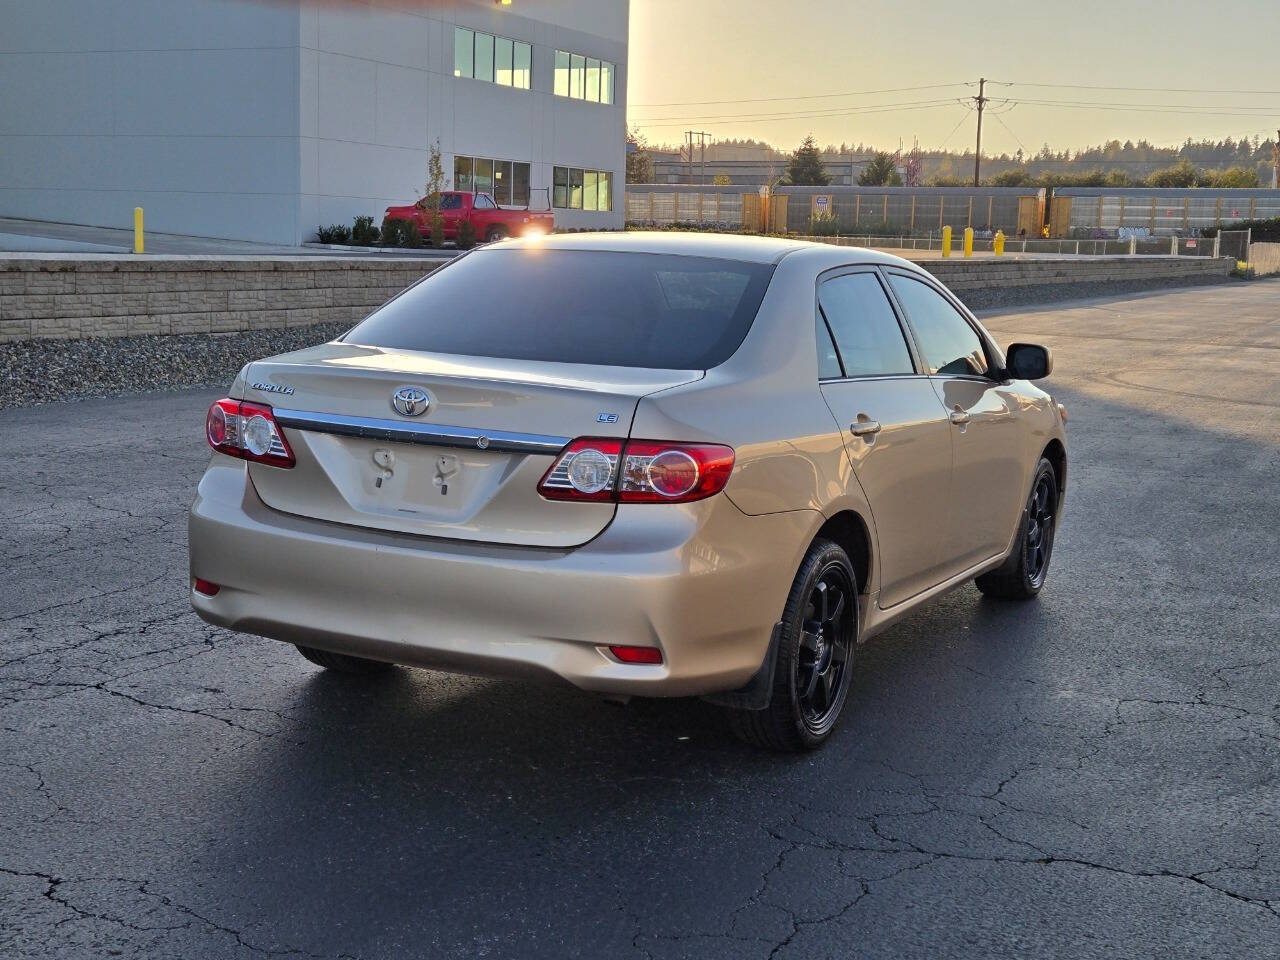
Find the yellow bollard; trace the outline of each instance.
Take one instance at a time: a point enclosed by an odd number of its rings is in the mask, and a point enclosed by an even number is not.
[[[950,257],[951,253],[952,235],[952,229],[949,225],[942,228],[942,256],[945,258]]]
[[[133,252],[136,254],[144,254],[144,232],[143,228],[144,218],[143,208],[139,207],[135,207],[134,212],[134,235]]]
[[[995,256],[1000,256],[1004,255],[1005,236],[1002,231],[997,231],[994,237],[993,244],[993,252]]]
[[[974,234],[974,230],[970,227],[966,227],[964,231],[963,240],[963,256],[967,258],[973,256]]]

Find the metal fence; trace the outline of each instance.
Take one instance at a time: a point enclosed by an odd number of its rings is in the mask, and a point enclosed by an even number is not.
[[[692,226],[725,230],[737,230],[743,227],[744,194],[740,187],[676,187],[646,184],[628,184],[626,190],[626,221],[629,225],[653,227]]]
[[[965,228],[1002,230],[1008,235],[1024,232],[1029,236],[1038,236],[1043,223],[1045,191],[1040,189],[1016,188],[859,187],[829,187],[778,187],[775,193],[789,197],[787,229],[794,232],[807,233],[815,217],[823,214],[834,216],[839,233],[855,234],[872,227],[868,232],[929,235],[948,225],[959,231]]]
[[[1153,236],[1198,235],[1202,229],[1248,219],[1265,219],[1280,216],[1280,190],[1258,190],[1190,188],[1165,190],[1145,188],[1055,188],[1053,196],[1052,213],[1053,233],[1064,236],[1089,235],[1094,233],[1115,235],[1122,232],[1135,231]]]

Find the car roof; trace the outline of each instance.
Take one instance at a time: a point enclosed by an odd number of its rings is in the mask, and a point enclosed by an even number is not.
[[[611,231],[611,232],[551,234],[533,239],[521,238],[503,241],[499,248],[532,248],[581,251],[621,252],[715,258],[760,263],[776,263],[789,254],[805,251],[841,251],[844,259],[867,263],[879,263],[910,266],[909,262],[887,253],[863,248],[837,247],[833,245],[775,237],[681,231]]]

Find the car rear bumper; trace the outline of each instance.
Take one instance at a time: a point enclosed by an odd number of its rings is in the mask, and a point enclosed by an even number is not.
[[[400,535],[295,517],[264,506],[242,463],[215,455],[201,483],[188,520],[191,575],[220,585],[212,598],[192,590],[192,607],[208,622],[244,632],[380,660],[489,676],[556,676],[586,690],[622,695],[687,696],[733,689],[746,683],[760,666],[800,558],[822,517],[810,510],[754,517],[743,514],[723,495],[688,505],[622,505],[608,528],[589,544],[569,550],[501,546]],[[662,665],[623,665],[606,652],[610,644],[660,647]]]

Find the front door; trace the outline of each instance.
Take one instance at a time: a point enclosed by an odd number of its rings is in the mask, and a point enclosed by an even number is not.
[[[952,464],[951,426],[928,377],[919,370],[908,340],[876,270],[854,269],[827,276],[820,285],[817,327],[822,394],[841,428],[853,472],[871,508],[874,521],[882,608],[895,605],[939,582],[943,543],[947,534],[949,493]]]
[[[978,330],[942,291],[924,279],[905,272],[889,271],[890,284],[909,322],[934,390],[945,409],[951,428],[953,459],[949,532],[945,542],[943,564],[949,576],[1004,552],[1013,534],[1027,493],[1022,488],[1027,481],[1021,454],[1016,394],[992,376],[994,364],[993,351]]]

